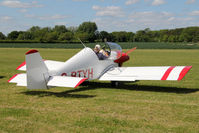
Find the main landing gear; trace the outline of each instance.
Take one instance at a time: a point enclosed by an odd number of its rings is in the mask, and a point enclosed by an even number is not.
[[[117,81],[111,81],[111,86],[114,87],[118,87],[119,86],[119,82]]]

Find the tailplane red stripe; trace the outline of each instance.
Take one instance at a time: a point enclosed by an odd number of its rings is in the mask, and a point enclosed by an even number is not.
[[[175,67],[176,66],[172,66],[170,67],[169,67],[163,76],[161,80],[167,80],[168,77],[171,72]]]
[[[9,82],[17,76],[19,74],[15,74],[15,75],[11,77],[8,81]]]
[[[192,67],[193,66],[187,66],[185,67],[184,67],[179,76],[178,80],[182,80],[183,78],[186,74]]]
[[[26,62],[25,61],[17,67],[16,70],[18,70],[25,65],[26,65]]]

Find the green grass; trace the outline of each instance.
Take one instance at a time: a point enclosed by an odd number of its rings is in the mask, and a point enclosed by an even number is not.
[[[188,43],[176,43],[154,42],[121,42],[117,43],[120,44],[123,49],[129,49],[134,47],[138,47],[140,49],[199,49],[199,44],[195,43],[196,44]],[[44,43],[0,43],[0,48],[58,48],[75,49],[79,49],[83,48],[83,45],[79,43]],[[95,45],[95,43],[86,43],[86,46],[90,47],[94,47]],[[102,44],[104,43],[99,43]]]
[[[141,66],[184,65],[192,65],[193,67],[182,81],[143,81],[132,83],[123,83],[117,88],[112,88],[109,82],[102,82],[96,81],[90,82],[88,86],[81,86],[76,89],[68,88],[53,88],[49,90],[28,90],[24,87],[18,87],[13,84],[8,84],[7,81],[10,77],[16,73],[20,73],[21,72],[14,69],[24,60],[24,53],[30,49],[26,48],[1,48],[0,52],[0,132],[14,132],[18,133],[25,132],[82,132],[88,133],[89,132],[142,132],[175,132],[182,133],[186,132],[193,133],[199,132],[199,50],[137,50],[131,54],[131,60],[127,62],[124,66]],[[65,61],[80,50],[78,49],[39,49],[40,53],[44,59]]]

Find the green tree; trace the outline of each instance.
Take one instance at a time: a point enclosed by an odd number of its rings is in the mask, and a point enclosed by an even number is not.
[[[58,40],[58,33],[56,32],[48,32],[50,33],[46,33],[43,39],[45,42],[56,42],[54,41]]]
[[[6,37],[1,31],[0,33],[0,40],[5,40],[6,38]]]
[[[110,40],[110,34],[109,33],[105,31],[101,31],[99,34],[99,38],[103,41],[101,42],[108,41]]]
[[[89,38],[89,34],[85,32],[83,33],[78,33],[77,32],[76,37],[81,39],[81,41],[86,42],[88,42]]]
[[[97,26],[95,22],[83,22],[78,28],[78,32],[82,32],[91,33],[95,33],[97,30]]]
[[[38,26],[34,26],[32,27],[27,31],[32,32],[36,32],[40,30],[41,28]]]
[[[131,32],[127,32],[126,35],[127,41],[130,42],[134,42],[134,39],[135,33]]]
[[[33,36],[32,33],[27,31],[27,32],[20,33],[18,36],[17,40],[33,40]]]
[[[72,41],[74,37],[74,36],[72,32],[67,32],[60,34],[58,40],[63,41]]]
[[[17,39],[19,34],[21,33],[17,31],[13,31],[8,34],[8,39],[12,40],[16,40]]]
[[[63,33],[68,32],[68,31],[64,25],[56,25],[52,30],[58,33],[59,34]]]
[[[49,38],[47,37],[49,32],[50,34],[52,31],[53,30],[49,27],[46,27],[38,29],[33,32],[31,32],[33,35],[33,39],[41,42],[46,42],[47,41],[48,42],[46,38]]]
[[[112,32],[113,40],[117,42],[127,42],[131,40],[132,41],[134,41],[134,33],[130,32],[121,31],[119,32]]]
[[[168,39],[169,42],[175,42],[175,36],[174,35],[170,35]]]
[[[67,30],[73,33],[77,32],[78,28],[79,27],[70,26],[72,27],[68,27]]]
[[[87,39],[87,41],[92,42],[94,42],[97,38],[96,34],[95,34],[97,30],[97,26],[96,23],[92,22],[83,22],[78,28],[77,32],[82,34],[78,34],[81,35],[82,35],[86,37]]]

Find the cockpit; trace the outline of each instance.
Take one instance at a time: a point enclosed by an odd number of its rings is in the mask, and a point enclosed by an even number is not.
[[[107,44],[109,48],[109,54],[110,52],[109,57],[108,59],[115,60],[121,57],[122,53],[122,49],[121,46],[116,43],[108,42],[105,43]]]
[[[98,52],[101,54],[103,54],[103,56],[107,57],[102,60],[106,59],[115,60],[116,60],[121,57],[122,53],[122,48],[120,47],[121,46],[115,43],[110,42],[106,42],[104,46],[103,44],[101,47],[101,50]]]

